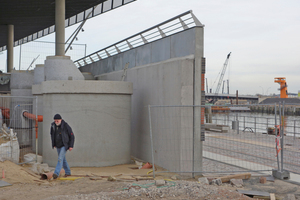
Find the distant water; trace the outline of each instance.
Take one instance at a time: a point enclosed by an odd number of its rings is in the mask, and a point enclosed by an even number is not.
[[[232,121],[235,121],[237,117],[239,123],[239,130],[253,130],[254,132],[258,132],[267,133],[268,126],[269,127],[274,127],[275,125],[275,114],[258,113],[242,112],[233,112],[229,113],[213,113],[212,116],[212,123],[214,123],[228,125],[232,128]],[[300,137],[300,116],[284,116],[284,132],[289,136],[293,136]],[[280,118],[278,114],[276,117],[277,118],[276,123],[278,126],[280,123]]]

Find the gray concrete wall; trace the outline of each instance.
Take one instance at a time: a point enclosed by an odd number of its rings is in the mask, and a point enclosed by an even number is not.
[[[83,72],[91,72],[94,76],[124,69],[125,64],[129,62],[129,68],[155,63],[167,60],[172,58],[176,58],[191,55],[195,53],[195,37],[197,28],[193,28],[188,30],[178,33],[169,37],[166,37],[160,40],[155,41],[142,46],[122,53],[99,61],[79,68]]]
[[[149,161],[152,159],[151,154],[148,112],[147,105],[201,105],[201,90],[203,67],[202,61],[204,44],[203,39],[203,27],[195,27],[165,38],[102,60],[80,68],[84,72],[90,72],[100,80],[121,80],[125,64],[129,62],[129,67],[125,81],[133,82],[132,111],[131,154],[139,158]],[[181,171],[201,171],[202,165],[201,116],[201,109],[198,107],[188,111],[188,115],[193,117],[193,122],[197,123],[197,128],[192,132],[180,132],[180,130],[173,132],[175,138],[193,137],[193,145],[196,152],[187,153],[182,151],[186,146],[185,142],[177,142],[175,146],[177,147],[175,153],[170,153],[162,155],[158,158],[158,165],[168,168],[176,162],[179,163]],[[184,119],[178,122],[182,126],[188,125],[192,127],[194,125]],[[154,142],[159,145],[164,145],[157,137]],[[165,158],[172,158],[173,162],[166,163]],[[182,163],[193,159],[195,163]],[[175,114],[179,116],[183,114],[179,111]],[[163,133],[157,133],[158,136]]]
[[[127,81],[133,82],[132,109],[132,120],[131,125],[132,129],[131,136],[131,154],[136,157],[149,161],[151,161],[151,148],[149,128],[148,105],[193,105],[193,89],[194,55],[185,57],[172,59],[166,61],[144,66],[132,68],[127,71]],[[164,163],[164,156],[168,156],[169,158],[174,157],[174,161],[180,159],[178,156],[178,152],[174,152],[174,154],[162,155],[157,156],[156,158],[160,166],[168,167],[168,165],[173,165],[173,163]],[[97,78],[108,80],[119,80],[123,73],[122,71],[104,74]],[[157,146],[167,145],[160,142],[159,137],[160,133],[155,131],[154,135]],[[172,133],[178,138],[180,134],[180,129]],[[184,148],[183,144],[179,143],[175,146],[179,149]],[[192,132],[191,132],[186,135],[188,137],[192,137]],[[175,114],[179,116],[180,112]],[[191,117],[193,113],[189,113]],[[185,123],[180,121],[179,123]]]

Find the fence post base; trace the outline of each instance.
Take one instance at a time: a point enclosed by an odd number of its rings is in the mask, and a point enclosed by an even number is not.
[[[286,170],[281,171],[273,169],[272,168],[272,173],[273,177],[280,179],[290,179],[290,172]]]

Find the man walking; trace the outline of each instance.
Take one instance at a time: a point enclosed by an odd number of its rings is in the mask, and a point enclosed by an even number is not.
[[[50,131],[52,143],[52,148],[56,148],[57,149],[58,157],[58,161],[53,175],[53,179],[56,179],[59,175],[62,168],[63,167],[65,171],[65,176],[71,175],[71,171],[65,156],[68,149],[70,151],[73,149],[75,137],[71,128],[62,118],[60,114],[56,114],[54,117],[54,121],[51,125],[51,131]]]

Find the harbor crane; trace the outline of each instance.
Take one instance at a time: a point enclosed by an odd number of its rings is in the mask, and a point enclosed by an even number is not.
[[[227,55],[227,57],[223,66],[222,72],[221,72],[219,80],[217,87],[215,91],[215,94],[218,94],[222,83],[223,82],[223,78],[228,64],[231,52]]]
[[[280,89],[279,87],[280,93],[280,98],[288,98],[288,94],[287,87],[286,78],[284,77],[276,77],[274,81],[275,83],[279,83],[280,85]]]

